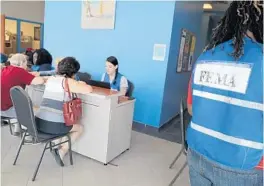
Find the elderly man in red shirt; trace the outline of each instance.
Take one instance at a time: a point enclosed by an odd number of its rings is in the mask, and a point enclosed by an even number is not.
[[[10,89],[15,86],[20,86],[24,88],[28,85],[33,85],[44,84],[45,81],[43,77],[36,77],[26,71],[27,67],[27,56],[23,54],[15,54],[10,58],[9,63],[10,61],[10,66],[7,66],[1,69],[1,116],[9,117],[12,118],[16,118],[16,114],[10,95]],[[14,132],[19,132],[17,125]]]

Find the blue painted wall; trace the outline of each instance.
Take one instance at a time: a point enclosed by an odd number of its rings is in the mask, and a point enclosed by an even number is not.
[[[159,127],[164,89],[167,70],[168,54],[170,44],[175,2],[171,1],[147,2],[132,2],[118,1],[116,7],[115,30],[87,30],[81,29],[81,2],[65,2],[46,1],[45,8],[45,28],[44,47],[48,49],[52,54],[54,58],[64,56],[75,56],[79,61],[81,65],[81,71],[86,71],[90,73],[94,79],[100,79],[102,73],[104,73],[106,56],[114,55],[119,59],[120,65],[120,71],[130,80],[134,83],[135,87],[133,95],[137,99],[135,109],[134,120],[138,122],[157,127]],[[153,49],[155,43],[167,44],[167,54],[164,62],[152,61]]]
[[[203,3],[202,2],[186,1],[176,1],[174,18],[172,32],[169,57],[164,94],[162,110],[160,125],[161,126],[166,122],[171,119],[179,113],[179,106],[181,97],[187,95],[187,90],[189,78],[191,73],[176,73],[177,62],[178,58],[180,44],[181,30],[183,27],[195,34],[197,40],[195,50],[194,61],[199,56],[202,51],[203,47],[203,43],[200,37],[201,25],[203,13],[202,7]]]
[[[200,34],[202,45],[203,46],[205,47],[208,43],[210,39],[212,33],[212,29],[216,26],[217,22],[223,17],[225,12],[215,11],[208,11],[203,13],[201,28],[201,34]]]

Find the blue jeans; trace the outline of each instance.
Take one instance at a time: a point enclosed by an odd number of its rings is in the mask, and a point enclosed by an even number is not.
[[[189,149],[188,152],[188,159],[189,171],[191,186],[263,186],[263,170],[248,170],[250,171],[232,169],[209,160],[203,156],[193,150]]]

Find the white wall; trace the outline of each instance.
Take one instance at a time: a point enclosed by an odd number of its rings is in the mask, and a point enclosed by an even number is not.
[[[17,18],[32,21],[44,23],[44,17],[45,1],[12,1],[2,0],[1,3],[1,14],[5,14],[5,16]]]

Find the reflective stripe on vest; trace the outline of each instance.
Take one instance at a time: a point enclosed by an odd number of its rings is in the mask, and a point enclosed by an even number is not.
[[[256,149],[261,150],[263,150],[264,148],[264,143],[261,143],[248,140],[234,137],[232,136],[226,135],[220,132],[215,131],[201,126],[192,122],[191,121],[190,127],[193,129],[202,133],[213,137],[223,141],[237,145],[238,145],[242,146]]]
[[[203,91],[193,90],[193,96],[198,96],[200,97],[209,99],[226,103],[238,106],[247,108],[254,109],[262,111],[264,110],[263,104],[255,102],[249,101],[247,101],[230,97],[226,96],[224,96],[207,92]]]

